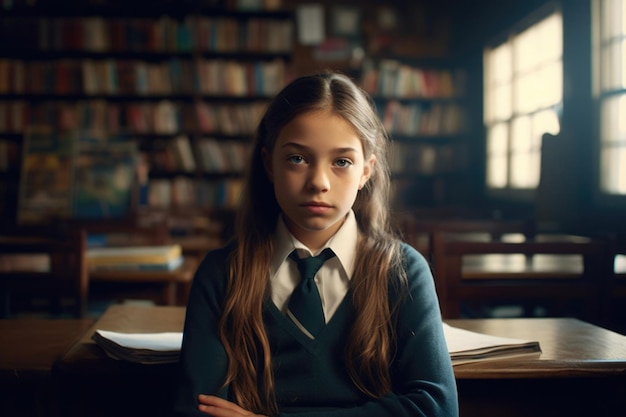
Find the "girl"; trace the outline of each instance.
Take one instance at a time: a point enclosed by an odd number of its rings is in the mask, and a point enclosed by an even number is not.
[[[349,417],[458,416],[458,407],[455,381],[443,333],[439,307],[429,266],[419,253],[393,235],[388,219],[389,177],[386,155],[388,140],[369,98],[345,75],[328,73],[298,78],[283,89],[270,104],[259,125],[238,215],[236,239],[224,248],[208,253],[198,268],[188,302],[181,356],[181,374],[175,401],[176,415]],[[295,312],[306,303],[295,295],[300,278],[299,258],[316,255],[329,247],[332,251],[309,288],[321,298],[321,330],[313,330]]]

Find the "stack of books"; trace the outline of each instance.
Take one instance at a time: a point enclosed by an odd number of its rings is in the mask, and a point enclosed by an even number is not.
[[[148,246],[120,247],[103,247],[91,248],[87,250],[87,261],[89,269],[93,271],[128,270],[173,270],[181,266],[183,262],[182,247],[178,244],[170,245]]]

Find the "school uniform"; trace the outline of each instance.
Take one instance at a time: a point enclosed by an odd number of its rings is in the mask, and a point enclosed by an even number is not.
[[[270,268],[271,297],[264,303],[263,316],[270,343],[277,399],[281,417],[297,416],[316,417],[346,417],[459,416],[454,375],[442,330],[441,319],[432,276],[427,261],[414,249],[403,242],[402,251],[408,278],[408,293],[403,296],[397,317],[397,351],[390,366],[394,390],[381,398],[373,399],[363,394],[351,381],[344,364],[344,350],[356,312],[353,308],[350,287],[355,262],[358,228],[352,211],[342,227],[326,245],[337,255],[326,262],[315,277],[322,301],[326,326],[313,338],[285,314],[290,294],[299,282],[299,276],[295,263],[288,256],[295,248],[302,254],[316,255],[294,238],[280,220],[275,235],[275,248]],[[229,400],[228,387],[222,388],[227,369],[227,357],[218,335],[219,320],[227,283],[227,266],[224,262],[232,246],[209,252],[197,270],[188,302],[180,364],[181,372],[174,404],[175,414],[181,416],[206,415],[197,411],[197,397],[199,393],[218,395]]]

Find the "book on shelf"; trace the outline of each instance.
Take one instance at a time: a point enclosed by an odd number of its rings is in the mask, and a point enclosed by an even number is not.
[[[101,272],[110,271],[173,271],[180,267],[184,262],[184,256],[180,256],[171,260],[155,263],[117,263],[101,265],[96,265],[91,267],[91,271],[97,271]]]
[[[449,325],[444,322],[443,329],[453,366],[481,361],[540,355],[541,351],[539,341],[517,339],[474,332]],[[177,362],[182,342],[182,332],[146,333],[124,333],[101,330],[96,330],[92,338],[110,357],[132,362],[150,364]]]
[[[141,246],[123,247],[96,247],[87,249],[86,254],[88,267],[92,270],[168,270],[175,269],[181,265],[183,261],[182,248],[179,244],[173,244],[169,245]]]
[[[528,340],[498,336],[475,332],[460,328],[444,323],[444,333],[453,365],[460,365],[473,362],[531,356],[539,356],[541,352],[540,342],[533,340]]]
[[[176,161],[178,166],[185,172],[194,172],[196,169],[196,162],[189,137],[184,134],[180,134],[175,136],[172,144]]]

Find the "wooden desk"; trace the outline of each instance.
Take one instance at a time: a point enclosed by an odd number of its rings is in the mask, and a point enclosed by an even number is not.
[[[605,329],[573,318],[516,318],[514,319],[454,319],[446,320],[450,325],[482,333],[524,339],[539,340],[543,352],[539,358],[525,358],[473,363],[455,367],[456,379],[484,379],[545,378],[609,376],[617,376],[626,377],[626,336]]]
[[[453,326],[496,335],[539,340],[543,351],[539,358],[501,360],[455,366],[462,417],[573,416],[622,416],[615,410],[626,411],[626,337],[599,327],[574,319],[478,319],[474,320],[446,320]],[[74,402],[65,415],[115,416],[132,415],[164,415],[163,405],[171,392],[176,370],[176,365],[140,365],[111,360],[90,338],[96,328],[131,332],[182,331],[185,307],[143,307],[116,305],[109,308],[101,318],[59,362],[57,368],[70,389],[69,400]]]
[[[449,324],[474,331],[508,337],[539,340],[542,350],[540,357],[528,359],[519,358],[460,365],[455,368],[462,416],[505,416],[509,417],[534,416],[622,416],[626,407],[626,337],[576,319],[559,318],[555,319],[500,319],[446,320]]]
[[[124,417],[151,416],[166,416],[176,380],[177,364],[157,365],[142,365],[111,359],[90,339],[96,329],[104,329],[125,332],[144,332],[181,331],[183,327],[185,307],[161,306],[148,307],[121,305],[112,305],[100,318],[66,354],[56,363],[53,372],[59,382],[63,417],[106,416]]]
[[[0,409],[5,416],[40,416],[59,415],[58,389],[51,377],[51,371],[55,362],[76,342],[93,323],[93,320],[85,319],[40,320],[36,319],[20,319],[18,320],[0,320],[0,332],[2,339],[0,346]]]

